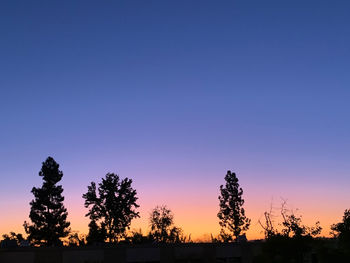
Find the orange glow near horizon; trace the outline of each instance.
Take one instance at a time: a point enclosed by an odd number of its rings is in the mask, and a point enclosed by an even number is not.
[[[89,221],[82,196],[91,182],[100,183],[107,173],[116,173],[120,179],[132,179],[132,187],[137,193],[140,217],[132,221],[131,229],[141,229],[144,235],[149,231],[149,213],[158,205],[165,205],[173,212],[175,225],[194,241],[209,241],[220,233],[218,214],[220,189],[228,170],[236,174],[243,193],[245,214],[252,222],[246,234],[249,240],[265,238],[259,222],[273,204],[277,227],[280,222],[281,200],[286,200],[289,209],[302,218],[302,224],[312,227],[318,220],[323,229],[320,236],[330,236],[330,226],[341,221],[345,210],[350,208],[350,124],[349,119],[350,77],[348,73],[350,57],[349,13],[350,1],[333,4],[320,2],[315,6],[309,1],[251,1],[138,1],[109,1],[100,5],[95,1],[29,1],[1,1],[1,19],[0,138],[0,236],[11,231],[24,233],[23,222],[28,220],[33,187],[43,187],[43,176],[38,176],[47,157],[54,158],[63,174],[57,185],[61,185],[71,230],[87,235]]]
[[[301,215],[303,223],[308,226],[313,226],[318,220],[323,228],[321,236],[329,236],[330,226],[340,221],[348,204],[347,191],[346,186],[340,187],[329,183],[325,185],[322,181],[317,188],[311,183],[298,184],[298,182],[279,181],[269,182],[258,181],[250,182],[247,178],[242,176],[240,183],[244,190],[243,197],[245,201],[244,207],[247,215],[251,220],[251,225],[246,237],[250,240],[264,238],[262,229],[258,222],[259,218],[262,222],[264,211],[269,211],[272,202],[276,219],[276,226],[280,221],[279,212],[281,201],[280,196],[289,197],[287,201],[288,208],[293,209],[297,215]],[[175,225],[182,228],[186,236],[191,235],[192,241],[210,241],[210,235],[217,236],[220,230],[217,215],[219,204],[218,200],[219,190],[218,184],[212,183],[209,179],[200,181],[193,176],[189,175],[192,179],[183,184],[179,182],[156,182],[152,185],[146,185],[139,181],[135,180],[134,186],[138,191],[138,199],[140,218],[132,220],[131,229],[141,229],[144,235],[149,231],[148,219],[150,211],[157,205],[166,205],[174,214]],[[9,202],[5,206],[6,213],[0,214],[0,234],[5,234],[11,231],[24,233],[23,222],[28,219],[29,209],[29,203],[33,196],[30,192]],[[89,219],[85,217],[87,210],[84,206],[82,195],[87,188],[84,184],[79,187],[67,187],[64,192],[65,199],[64,203],[68,211],[68,219],[71,223],[71,230],[87,235]],[[324,195],[324,191],[328,191],[329,195]],[[288,183],[288,188],[283,187]],[[223,179],[218,183],[223,183]]]
[[[213,200],[204,197],[200,199],[189,200],[185,206],[186,196],[173,201],[168,200],[167,206],[173,211],[175,218],[175,224],[183,229],[185,235],[191,235],[192,241],[210,241],[210,237],[218,235],[220,229],[216,215],[218,211],[218,204],[215,199]],[[319,220],[323,229],[321,235],[329,237],[330,225],[340,221],[345,209],[341,205],[328,207],[327,211],[320,206],[316,207],[312,204],[294,203],[290,208],[297,207],[298,210],[294,209],[298,215],[302,215],[303,225],[312,226]],[[264,237],[262,229],[258,222],[259,219],[264,220],[263,213],[265,210],[269,210],[269,205],[263,200],[246,198],[245,208],[246,214],[251,220],[251,226],[247,233],[248,240],[260,239]],[[17,209],[15,206],[9,207],[9,217],[3,217],[0,226],[0,233],[5,234],[11,231],[24,233],[23,226],[24,220],[28,220],[29,207],[28,205],[23,209]],[[75,202],[66,204],[69,214],[68,218],[71,223],[71,230],[77,231],[81,234],[87,234],[89,220],[84,216],[87,210],[82,205]],[[144,199],[144,202],[140,202],[140,218],[133,220],[131,230],[141,228],[144,235],[149,231],[148,218],[149,213],[156,205]],[[280,204],[274,201],[276,220],[276,226],[280,220],[278,208]]]

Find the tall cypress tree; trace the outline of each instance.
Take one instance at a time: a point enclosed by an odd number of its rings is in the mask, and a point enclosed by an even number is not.
[[[29,216],[33,224],[31,224],[24,222],[25,231],[29,235],[28,237],[31,242],[37,245],[55,246],[61,244],[60,238],[66,237],[70,231],[70,222],[67,221],[67,211],[63,204],[64,198],[62,195],[63,190],[62,186],[56,184],[62,179],[63,173],[59,169],[59,165],[52,157],[48,157],[45,162],[42,163],[42,167],[39,176],[41,176],[44,182],[41,188],[32,187],[32,191],[34,198],[30,203],[31,208]]]
[[[237,240],[240,234],[249,229],[250,219],[245,216],[245,211],[243,207],[244,199],[242,198],[243,192],[242,188],[239,186],[238,179],[235,173],[231,173],[231,171],[228,171],[225,177],[226,182],[225,186],[221,185],[220,188],[221,195],[219,197],[220,209],[217,215],[220,221],[219,223],[221,227],[221,238],[225,241],[232,241],[233,237]]]

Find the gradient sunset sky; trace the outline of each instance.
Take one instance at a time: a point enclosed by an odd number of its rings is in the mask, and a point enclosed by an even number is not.
[[[180,0],[172,1],[14,1],[0,2],[0,235],[12,231],[23,232],[22,222],[28,219],[32,186],[41,186],[42,181],[38,174],[42,162],[49,156],[55,158],[64,174],[62,183],[72,229],[86,234],[88,221],[82,197],[91,181],[98,181],[109,171],[131,179],[138,193],[141,218],[134,221],[132,227],[148,231],[148,213],[157,205],[166,204],[175,214],[175,223],[194,238],[205,238],[219,231],[217,215],[219,188],[228,169],[236,172],[244,191],[246,213],[253,221],[247,236],[251,239],[262,237],[261,229],[257,223],[272,202],[278,207],[282,198],[287,199],[291,208],[298,208],[306,224],[320,220],[324,235],[329,235],[329,225],[340,221],[344,210],[350,207],[350,1],[313,0],[199,1]]]

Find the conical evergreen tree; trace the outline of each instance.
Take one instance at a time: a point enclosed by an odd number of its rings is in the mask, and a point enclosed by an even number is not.
[[[219,223],[221,227],[221,231],[220,236],[225,241],[232,241],[234,237],[237,241],[237,239],[244,231],[248,230],[250,223],[250,219],[245,216],[245,211],[243,207],[244,199],[242,198],[243,192],[242,188],[239,186],[238,179],[235,173],[231,173],[231,171],[228,171],[225,177],[226,182],[225,186],[221,185],[220,188],[221,195],[219,196],[220,208],[218,215]]]
[[[63,189],[61,185],[55,185],[62,179],[63,173],[59,169],[59,165],[52,157],[48,157],[45,162],[43,162],[41,170],[39,174],[43,179],[43,184],[41,188],[33,187],[32,192],[35,198],[30,202],[31,208],[29,216],[33,224],[24,223],[25,230],[28,235],[28,239],[33,243],[37,245],[56,246],[61,244],[60,238],[66,237],[70,231],[70,222],[67,221],[67,211],[63,204],[64,198],[62,195]]]

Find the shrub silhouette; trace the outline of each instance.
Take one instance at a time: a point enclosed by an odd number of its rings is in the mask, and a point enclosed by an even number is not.
[[[149,234],[149,238],[155,242],[160,243],[164,243],[183,242],[185,237],[182,235],[182,229],[178,227],[174,226],[174,216],[170,209],[165,206],[157,206],[151,211],[149,219],[150,225],[151,230]]]

